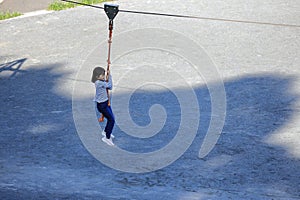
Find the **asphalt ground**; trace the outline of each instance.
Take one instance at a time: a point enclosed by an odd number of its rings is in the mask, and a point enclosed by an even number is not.
[[[101,163],[92,152],[102,145],[100,127],[90,125],[93,106],[91,99],[93,86],[90,82],[91,69],[96,65],[106,65],[108,21],[104,11],[85,7],[79,7],[74,9],[0,21],[0,135],[0,199],[198,199],[299,199],[300,171],[299,137],[300,111],[299,28],[202,20],[191,20],[163,17],[145,16],[119,13],[114,22],[114,28],[111,71],[115,82],[112,94],[112,107],[118,122],[114,130],[115,144],[124,150],[140,153],[151,152],[168,144],[175,137],[178,129],[188,134],[196,133],[195,140],[176,161],[158,170],[145,173],[129,173]],[[140,10],[223,18],[291,24],[299,24],[299,1],[253,1],[245,3],[238,1],[196,1],[188,0],[183,4],[179,1],[118,0],[121,9]],[[198,157],[199,150],[209,127],[215,127],[218,123],[210,125],[211,119],[221,119],[222,113],[214,114],[212,108],[214,96],[222,93],[221,82],[224,86],[226,94],[226,116],[221,134],[216,128],[217,143],[209,154],[203,158]],[[125,167],[127,160],[120,156],[113,156],[104,147],[99,155]],[[146,161],[146,156],[136,163],[130,162],[135,170],[151,170],[158,162],[145,168],[138,168]],[[131,136],[142,132],[145,137],[148,130],[154,130],[159,133],[153,137],[142,139]],[[181,118],[180,107],[188,105],[186,114]],[[208,66],[217,70],[219,75],[205,71]],[[99,146],[90,147],[83,144],[84,139]],[[121,117],[128,108],[131,117]],[[215,65],[206,62],[205,52]],[[215,110],[222,110],[224,104],[216,105]],[[174,154],[161,154],[161,158],[168,158]],[[197,123],[199,118],[199,127],[195,133],[193,128]],[[160,125],[167,113],[165,127]],[[99,127],[99,132],[92,131],[91,127]],[[189,49],[178,54],[188,44]],[[197,71],[191,64],[202,67]],[[184,139],[182,145],[178,150],[188,143]],[[194,48],[194,44],[198,44],[200,48]],[[194,104],[193,97],[199,102]],[[161,104],[165,110],[156,105]],[[132,125],[133,120],[137,126]]]
[[[43,10],[47,9],[48,6],[53,0],[13,0],[4,0],[0,5],[0,11],[13,11],[22,13],[31,12],[39,10]]]

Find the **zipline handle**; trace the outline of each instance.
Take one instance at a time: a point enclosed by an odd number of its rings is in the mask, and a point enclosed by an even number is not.
[[[112,21],[118,13],[119,11],[119,6],[114,4],[105,4],[104,6],[104,10],[110,21]]]

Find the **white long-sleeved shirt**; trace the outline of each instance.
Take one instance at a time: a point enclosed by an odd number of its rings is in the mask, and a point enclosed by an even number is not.
[[[96,81],[95,84],[96,91],[94,101],[100,103],[104,102],[108,100],[107,92],[106,89],[107,89],[111,90],[113,86],[112,79],[111,75],[109,75],[108,80],[108,82],[99,80]]]

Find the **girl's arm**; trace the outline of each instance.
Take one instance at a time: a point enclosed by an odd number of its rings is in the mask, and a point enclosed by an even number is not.
[[[106,86],[105,87],[110,90],[112,90],[113,86],[112,80],[112,76],[110,74],[110,72],[108,76],[108,81],[104,83],[106,83]]]

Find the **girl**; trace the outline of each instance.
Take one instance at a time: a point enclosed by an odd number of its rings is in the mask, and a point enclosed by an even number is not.
[[[115,137],[111,134],[114,126],[115,121],[113,113],[108,103],[109,99],[107,93],[107,89],[111,90],[112,88],[112,78],[108,70],[107,75],[108,80],[106,82],[105,77],[105,70],[101,67],[95,67],[93,71],[93,73],[91,81],[95,84],[96,92],[94,100],[97,104],[97,108],[99,112],[103,114],[103,115],[107,120],[107,122],[104,130],[102,133],[103,136],[102,141],[106,143],[111,146],[114,146],[113,140],[111,139]]]

